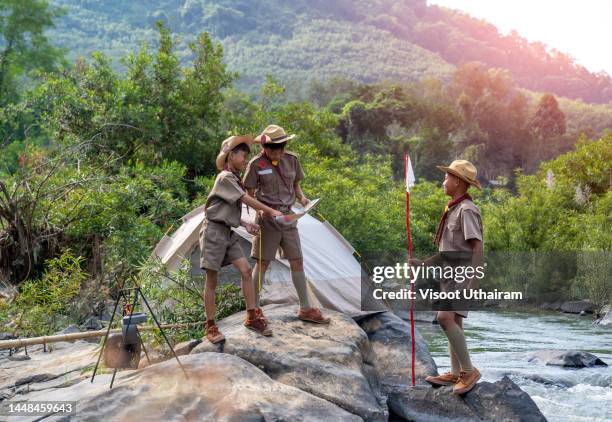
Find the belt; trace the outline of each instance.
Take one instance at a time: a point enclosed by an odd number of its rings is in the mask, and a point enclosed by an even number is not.
[[[270,204],[263,201],[260,201],[269,207],[273,209],[281,212],[286,213],[291,211],[291,206],[287,205],[280,205]]]

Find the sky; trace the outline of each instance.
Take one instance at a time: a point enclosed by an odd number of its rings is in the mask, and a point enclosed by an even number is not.
[[[593,72],[605,71],[612,76],[612,0],[460,0],[428,0],[428,4],[435,4],[463,11],[474,17],[483,19],[495,25],[501,33],[506,34],[514,29],[522,36],[531,41],[540,41],[575,58],[577,62]]]

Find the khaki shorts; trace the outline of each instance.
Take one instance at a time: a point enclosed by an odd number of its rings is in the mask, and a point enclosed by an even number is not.
[[[201,254],[200,263],[200,268],[218,271],[224,266],[228,265],[236,260],[244,257],[244,254],[239,244],[239,236],[228,226],[224,224],[206,220],[205,219],[200,230],[199,242]]]
[[[287,259],[295,259],[302,258],[302,253],[300,239],[297,227],[297,221],[289,223],[280,223],[274,220],[267,218],[258,218],[257,221],[260,227],[263,239],[261,252],[263,260],[267,261],[271,261],[275,259],[278,248],[281,247],[281,257]],[[255,259],[259,259],[260,253],[260,235],[256,235],[254,239],[251,252],[251,257]]]
[[[464,318],[468,317],[469,309],[469,302],[464,300],[463,301],[459,301],[448,299],[446,300],[440,300],[438,303],[439,308],[438,309],[446,311],[453,312],[458,315]],[[440,290],[446,292],[452,291],[457,288],[457,284],[453,281],[443,280],[440,284]]]

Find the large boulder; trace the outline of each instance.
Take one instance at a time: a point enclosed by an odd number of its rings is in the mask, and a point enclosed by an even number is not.
[[[411,347],[410,324],[392,313],[386,312],[368,316],[358,322],[368,335],[376,356],[375,365],[383,391],[388,397],[388,407],[393,414],[408,420],[421,421],[473,421],[490,420],[525,421],[544,421],[545,419],[531,398],[507,377],[494,383],[482,382],[461,398],[453,394],[450,387],[435,389],[424,381],[425,376],[438,374],[436,365],[428,350],[427,344],[415,327],[415,363],[416,387],[411,386]]]
[[[571,368],[580,368],[598,366],[606,366],[608,365],[595,355],[587,352],[575,350],[540,350],[528,355],[528,362],[537,362],[539,361],[552,366],[559,366]]]
[[[388,396],[388,404],[390,410],[397,414],[401,414],[403,405],[404,393],[411,382],[412,373],[411,364],[411,345],[410,324],[391,312],[384,312],[367,316],[359,320],[359,324],[367,334],[375,355],[374,365],[380,381],[383,393]],[[415,376],[418,383],[425,386],[424,378],[428,375],[438,375],[436,364],[430,354],[426,343],[415,327]]]
[[[195,347],[191,353],[218,352],[233,354],[259,367],[274,380],[293,386],[336,404],[349,412],[359,416],[366,420],[387,420],[388,414],[385,397],[381,392],[373,365],[373,355],[367,335],[352,318],[337,312],[326,310],[325,314],[331,318],[331,324],[321,325],[304,322],[296,318],[297,306],[270,305],[263,308],[273,333],[272,337],[263,337],[243,327],[244,313],[235,314],[219,322],[219,327],[226,338],[224,342],[214,345],[206,341]]]
[[[562,306],[564,302],[560,301],[557,301],[553,302],[545,302],[540,305],[540,309],[545,310],[556,311],[560,311]]]
[[[493,383],[487,382],[480,382],[467,394],[459,396],[452,393],[452,387],[442,387],[437,389],[424,386],[406,387],[403,394],[396,394],[389,398],[390,406],[397,415],[408,420],[422,422],[442,422],[446,421],[461,422],[483,421],[532,422],[547,421],[531,397],[505,375],[501,380]]]
[[[110,375],[101,375],[91,384],[88,379],[69,387],[48,389],[23,395],[20,399],[31,400],[62,400],[77,401],[78,411],[71,420],[184,420],[242,421],[282,420],[293,421],[315,420],[358,421],[362,419],[333,404],[298,389],[273,380],[256,367],[235,356],[215,353],[202,353],[180,357],[181,363],[188,375],[187,379],[175,359],[153,365],[141,370],[120,372],[112,389],[109,389]]]
[[[596,305],[586,300],[582,300],[578,301],[572,301],[564,302],[561,306],[561,311],[567,313],[577,314],[586,313],[593,313],[596,309]]]
[[[375,355],[374,365],[379,375],[380,382],[386,390],[391,389],[395,386],[403,386],[411,381],[411,347],[410,324],[391,312],[384,312],[367,316],[359,320],[359,324],[368,336]],[[419,331],[415,328],[415,376],[421,382],[428,375],[438,375],[436,364],[430,354],[426,343]]]

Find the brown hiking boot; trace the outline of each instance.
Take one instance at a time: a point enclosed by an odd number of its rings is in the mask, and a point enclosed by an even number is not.
[[[451,372],[446,373],[438,376],[426,376],[425,381],[433,385],[440,386],[445,386],[452,385],[456,384],[459,380],[459,376],[455,375]]]
[[[243,325],[248,329],[255,331],[264,336],[271,336],[272,332],[266,325],[261,318],[250,318],[248,315]]]
[[[266,326],[268,325],[268,321],[265,317],[261,308],[255,308],[255,313],[256,317],[262,321]]]
[[[212,343],[215,344],[221,342],[225,340],[225,336],[220,332],[218,327],[214,322],[212,323],[207,322],[206,325],[206,339]]]
[[[321,324],[326,324],[330,322],[330,318],[323,316],[318,308],[310,308],[306,309],[300,308],[298,314],[298,318],[301,320]]]
[[[464,394],[471,390],[475,386],[477,382],[481,377],[481,375],[477,368],[475,368],[469,373],[462,371],[460,373],[459,379],[453,388],[453,393],[458,394]]]

